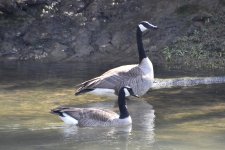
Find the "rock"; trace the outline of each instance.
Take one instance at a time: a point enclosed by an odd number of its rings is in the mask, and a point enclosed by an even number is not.
[[[75,57],[82,57],[89,56],[91,53],[92,51],[93,53],[94,49],[92,46],[84,45],[82,46],[77,49],[76,50]]]
[[[50,54],[49,52],[49,54],[46,58],[50,60],[51,61],[59,61],[65,59],[67,56],[66,52],[64,51],[66,51],[68,47],[65,45],[63,45],[59,43],[53,43],[51,47],[49,47]]]
[[[102,32],[100,33],[95,37],[98,39],[94,39],[97,41],[93,42],[98,46],[98,50],[101,52],[105,52],[110,50],[112,48],[112,44],[111,42],[112,38],[110,34],[109,33],[105,31],[106,32]]]
[[[49,37],[49,33],[45,31],[44,30],[43,28],[36,26],[34,27],[30,27],[32,28],[28,31],[26,33],[23,37],[24,42],[28,44],[34,44],[40,41],[48,38]]]
[[[197,14],[196,14],[192,17],[192,21],[196,21],[206,23],[204,22],[209,22],[209,20],[212,16],[212,14],[205,12],[201,12]]]
[[[131,43],[130,42],[132,41],[129,41],[129,37],[128,37],[126,32],[118,32],[114,33],[114,34],[111,42],[114,47],[118,49],[124,49],[128,48]],[[136,35],[134,34],[133,36],[135,37]]]

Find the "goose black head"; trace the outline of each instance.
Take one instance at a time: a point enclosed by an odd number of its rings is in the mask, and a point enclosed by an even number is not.
[[[142,32],[143,32],[149,29],[157,29],[158,27],[146,21],[143,21],[139,23],[138,26],[141,31]]]
[[[129,96],[140,97],[138,95],[134,94],[133,89],[131,87],[127,86],[126,86],[122,88],[124,90],[125,94],[125,96]]]

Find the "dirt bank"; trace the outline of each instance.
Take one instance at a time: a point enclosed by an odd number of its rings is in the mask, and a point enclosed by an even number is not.
[[[28,61],[51,62],[70,62],[97,61],[101,63],[112,63],[116,61],[122,64],[133,63],[137,63],[137,55],[135,35],[136,25],[143,20],[147,20],[159,27],[159,30],[147,32],[144,36],[144,44],[150,58],[151,58],[156,69],[176,69],[199,70],[211,69],[216,70],[225,70],[225,2],[222,0],[201,0],[197,1],[193,0],[186,1],[172,0],[164,0],[160,1],[154,0],[113,0],[109,1],[105,0],[98,1],[94,0],[81,0],[77,1],[63,0],[10,0],[2,0],[0,3],[0,61],[8,62],[11,61]]]

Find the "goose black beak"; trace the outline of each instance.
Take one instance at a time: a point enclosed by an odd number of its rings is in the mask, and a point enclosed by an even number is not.
[[[159,29],[157,28],[159,27],[154,25],[149,23],[147,28],[150,29]]]
[[[135,94],[134,93],[132,89],[131,88],[130,95],[138,98],[139,98],[139,96]]]
[[[132,96],[139,98],[140,98],[138,95],[134,94]]]

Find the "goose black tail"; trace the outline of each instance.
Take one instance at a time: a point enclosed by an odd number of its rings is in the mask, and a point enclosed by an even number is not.
[[[51,112],[53,114],[60,115],[58,116],[64,117],[63,113],[63,109],[68,109],[65,107],[57,107],[59,108],[52,109]]]
[[[81,90],[75,93],[76,96],[81,95],[94,90],[95,89],[84,89],[82,90]]]

